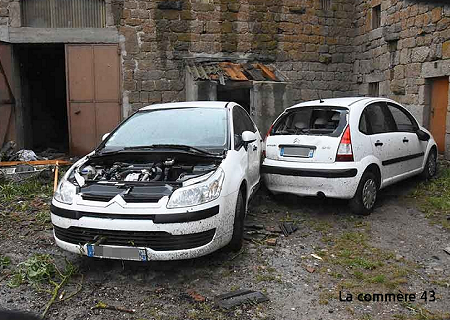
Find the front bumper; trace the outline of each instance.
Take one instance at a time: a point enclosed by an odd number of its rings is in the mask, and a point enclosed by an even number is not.
[[[357,166],[349,167],[348,164],[303,164],[265,159],[261,169],[263,180],[268,189],[272,192],[277,193],[289,193],[301,196],[316,196],[322,193],[327,197],[335,198],[350,199],[355,195],[362,172]]]
[[[177,209],[149,208],[145,210],[143,205],[138,209],[113,207],[100,209],[96,206],[64,205],[53,200],[51,208],[51,214],[56,244],[62,248],[71,252],[95,257],[126,260],[172,260],[187,259],[202,256],[217,250],[225,245],[231,240],[237,194],[233,193],[227,196],[220,197],[214,201],[194,207]]]

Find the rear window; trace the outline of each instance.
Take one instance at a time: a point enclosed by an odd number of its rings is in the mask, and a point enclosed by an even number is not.
[[[316,107],[303,107],[288,111],[274,124],[271,135],[321,135],[337,137],[341,135],[347,123],[347,119],[348,109],[335,107],[328,107],[318,106]]]

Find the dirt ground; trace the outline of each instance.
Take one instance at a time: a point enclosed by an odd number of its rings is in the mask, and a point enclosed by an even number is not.
[[[36,285],[29,281],[11,287],[17,265],[36,254],[47,254],[62,270],[68,263],[78,268],[60,291],[46,318],[51,319],[327,319],[450,319],[450,256],[443,249],[450,246],[450,231],[439,224],[432,224],[418,208],[417,201],[411,195],[420,181],[414,178],[381,191],[374,213],[367,217],[354,216],[350,212],[345,201],[287,196],[273,199],[262,189],[253,200],[245,223],[249,226],[244,249],[239,253],[218,252],[201,258],[184,261],[146,263],[113,261],[82,257],[63,251],[55,246],[49,221],[38,212],[47,212],[50,199],[48,189],[23,200],[0,203],[0,257],[10,257],[11,262],[0,266],[0,308],[25,310],[41,315],[51,296],[48,284]],[[230,310],[221,310],[214,302],[214,296],[238,289],[248,289],[262,292],[271,300],[257,304],[245,304]],[[359,293],[366,294],[415,294],[415,301],[357,301]],[[287,237],[279,233],[279,224],[284,221],[293,221],[299,229]],[[268,245],[263,237],[276,238],[276,246]],[[101,309],[106,306],[121,307],[125,311]],[[352,294],[353,301],[340,301],[340,295],[343,300]]]

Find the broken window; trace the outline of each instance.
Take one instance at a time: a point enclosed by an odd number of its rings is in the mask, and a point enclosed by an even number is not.
[[[106,26],[105,0],[60,0],[56,1],[52,0],[21,0],[22,26],[26,27],[47,28],[102,28]]]
[[[372,7],[372,29],[376,29],[380,27],[381,25],[381,5],[377,5],[377,6]]]
[[[317,106],[318,107],[304,107],[293,110],[295,111],[288,112],[275,123],[273,128],[272,135],[289,135],[293,134],[298,135],[307,135],[309,134],[316,135],[339,136],[347,124],[346,116],[348,111],[347,109]]]

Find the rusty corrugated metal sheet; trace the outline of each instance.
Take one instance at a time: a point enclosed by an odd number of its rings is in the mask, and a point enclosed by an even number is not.
[[[194,80],[218,80],[222,84],[224,84],[225,80],[238,81],[275,81],[279,82],[288,80],[284,77],[277,76],[275,70],[261,63],[243,63],[221,62],[189,62],[187,65],[188,72],[193,76]]]
[[[27,27],[50,28],[103,28],[106,24],[106,13],[104,0],[21,0],[22,22],[22,26]]]

